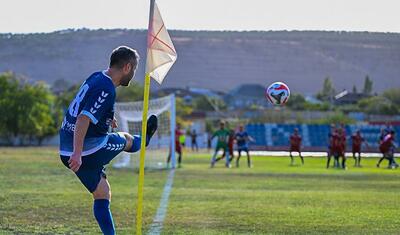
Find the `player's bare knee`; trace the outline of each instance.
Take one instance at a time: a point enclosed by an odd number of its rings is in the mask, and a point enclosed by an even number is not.
[[[111,191],[110,186],[108,182],[103,176],[99,183],[96,189],[92,194],[94,199],[106,199],[111,200]]]
[[[132,147],[133,142],[133,138],[129,133],[123,132],[122,133],[124,136],[126,140],[126,144],[124,150],[125,151],[130,150]]]

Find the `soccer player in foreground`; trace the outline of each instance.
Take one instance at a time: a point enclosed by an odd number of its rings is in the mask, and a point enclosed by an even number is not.
[[[292,153],[293,152],[298,152],[300,158],[303,166],[304,164],[304,158],[302,157],[300,148],[301,148],[302,137],[299,134],[298,128],[296,128],[295,127],[294,132],[290,137],[290,147],[289,152],[291,160],[291,165],[295,164],[294,163],[294,159]]]
[[[103,234],[110,235],[115,234],[114,224],[110,208],[111,192],[110,185],[106,177],[105,170],[105,166],[122,151],[131,152],[135,152],[140,149],[141,141],[141,136],[133,136],[128,133],[123,132],[113,133],[108,133],[109,126],[117,127],[116,120],[114,117],[114,106],[116,94],[115,88],[119,86],[128,86],[135,74],[136,69],[138,65],[139,57],[136,51],[126,46],[121,46],[112,51],[109,67],[106,71],[93,73],[82,85],[75,98],[70,105],[62,124],[60,131],[60,157],[63,164],[74,172],[81,182],[94,197],[93,212]],[[148,118],[146,146],[149,144],[150,139],[157,129],[157,117],[153,115]]]

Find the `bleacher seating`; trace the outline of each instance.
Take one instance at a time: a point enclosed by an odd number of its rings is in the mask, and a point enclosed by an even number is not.
[[[290,136],[293,132],[295,128],[298,128],[299,132],[303,137],[303,140],[307,139],[308,142],[303,141],[303,146],[306,147],[326,147],[328,143],[328,135],[330,131],[330,126],[326,125],[308,124],[309,125],[291,124],[279,124],[267,123],[265,124],[249,124],[246,126],[248,133],[257,141],[252,145],[260,147],[265,146],[269,143],[272,147],[288,146]],[[360,129],[362,135],[370,147],[375,148],[378,146],[378,142],[381,130],[387,128],[383,125],[377,125],[355,124],[353,125],[346,125],[345,128],[347,139],[347,145],[349,150],[351,147],[351,135]],[[394,126],[393,129],[398,133],[400,133],[400,126]],[[271,140],[267,140],[268,136],[270,136]],[[397,142],[399,138],[396,138]],[[304,135],[308,134],[308,136]]]

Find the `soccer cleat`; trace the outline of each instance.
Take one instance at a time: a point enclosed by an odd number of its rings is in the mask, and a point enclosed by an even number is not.
[[[156,131],[158,127],[158,120],[157,116],[153,115],[152,115],[148,118],[147,123],[146,140],[146,148],[149,145],[150,141],[150,140]]]

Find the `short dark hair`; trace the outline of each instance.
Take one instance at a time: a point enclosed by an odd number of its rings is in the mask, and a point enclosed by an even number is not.
[[[110,57],[110,63],[109,67],[116,67],[121,68],[128,63],[133,62],[135,66],[136,65],[137,65],[140,58],[136,50],[126,46],[119,46],[119,47],[113,50]]]

